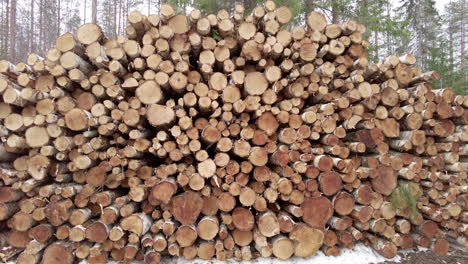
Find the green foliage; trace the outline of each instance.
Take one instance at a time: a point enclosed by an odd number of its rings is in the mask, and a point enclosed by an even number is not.
[[[222,39],[220,35],[218,30],[217,29],[213,29],[215,30],[212,30],[212,38],[216,40],[216,41],[220,41]]]
[[[207,14],[215,13],[220,10],[219,9],[218,1],[214,0],[201,0],[197,1],[194,1],[194,7],[197,8],[202,11],[202,13],[206,15]]]
[[[376,63],[383,57],[381,53],[384,48],[387,48],[387,53],[391,53],[394,49],[389,48],[389,43],[398,43],[400,39],[409,37],[411,34],[407,27],[408,25],[408,21],[403,19],[402,17],[394,14],[389,0],[383,0],[367,1],[358,1],[354,10],[353,15],[358,22],[366,26],[367,30],[363,37],[371,42],[369,49],[368,48],[370,61]],[[381,39],[383,35],[384,40]]]
[[[171,4],[171,5],[176,8],[176,13],[182,13],[187,14],[188,12],[187,8],[193,3],[189,0],[169,0],[164,2]],[[197,2],[196,0],[195,2]]]
[[[437,88],[444,87],[451,87],[455,90],[457,94],[468,94],[468,68],[466,64],[468,60],[468,56],[466,48],[468,40],[468,35],[466,29],[466,25],[468,25],[468,19],[466,15],[468,12],[468,4],[466,0],[456,0],[446,4],[442,22],[445,26],[440,38],[444,39],[444,43],[439,47],[444,48],[445,54],[445,66],[444,71],[438,70],[441,75],[441,80],[437,82]]]
[[[417,183],[407,181],[403,180],[400,180],[397,187],[393,191],[391,195],[391,204],[394,210],[402,210],[410,208],[412,213],[412,217],[414,217],[418,214],[417,202],[422,195],[422,191]]]

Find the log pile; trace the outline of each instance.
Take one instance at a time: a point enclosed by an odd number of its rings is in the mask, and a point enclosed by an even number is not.
[[[468,96],[456,96],[451,89],[432,89],[431,80],[439,78],[436,72],[422,72],[413,55],[391,56],[377,64],[369,63],[366,50],[370,43],[362,38],[366,28],[352,20],[341,24],[328,24],[323,13],[309,13],[305,25],[287,29],[293,13],[286,7],[277,7],[273,1],[266,1],[264,6],[257,6],[246,17],[242,5],[237,5],[233,15],[224,10],[205,16],[195,9],[188,16],[177,14],[171,5],[163,4],[159,15],[143,15],[136,11],[129,14],[126,35],[107,40],[98,24],[84,24],[75,33],[62,34],[44,58],[32,53],[26,63],[0,62],[1,175],[0,188],[0,258],[16,258],[17,263],[74,263],[83,259],[96,264],[112,260],[129,263],[134,259],[157,264],[163,255],[208,259],[272,257],[283,259],[312,256],[319,250],[330,256],[339,255],[342,248],[352,248],[358,243],[365,243],[387,258],[395,257],[399,248],[427,247],[439,254],[447,254],[450,242],[465,244],[468,233],[468,196],[467,179],[468,157]]]

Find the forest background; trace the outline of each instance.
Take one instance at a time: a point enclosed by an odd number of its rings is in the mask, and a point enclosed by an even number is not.
[[[416,54],[418,64],[426,71],[436,70],[442,78],[434,83],[434,88],[453,87],[458,94],[468,94],[467,40],[468,0],[373,0],[274,0],[279,5],[286,5],[292,9],[295,18],[287,27],[304,26],[305,15],[314,10],[324,12],[331,23],[340,23],[352,18],[368,27],[364,37],[370,41],[369,57],[372,62],[377,62],[392,54],[402,55],[408,53]],[[101,25],[107,37],[112,38],[119,34],[124,34],[127,21],[127,14],[135,9],[145,14],[158,13],[160,5],[165,2],[172,4],[177,7],[179,12],[189,14],[193,8],[198,8],[205,14],[214,13],[221,9],[232,11],[236,3],[243,3],[248,13],[258,3],[264,1],[248,0],[170,0],[166,1],[158,0],[0,0],[0,59],[7,59],[14,62],[25,61],[27,56],[31,52],[44,55],[47,50],[55,45],[55,38],[66,32],[75,32],[79,25],[88,22],[95,22]]]

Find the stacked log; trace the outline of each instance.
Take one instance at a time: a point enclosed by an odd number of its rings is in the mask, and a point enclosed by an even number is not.
[[[440,78],[436,72],[422,72],[413,55],[391,56],[375,65],[367,60],[368,41],[362,38],[366,28],[352,20],[341,24],[327,24],[324,14],[311,12],[304,26],[286,29],[293,15],[288,7],[277,7],[273,1],[266,1],[264,6],[257,6],[245,17],[243,6],[237,5],[233,15],[224,10],[205,16],[195,9],[187,16],[176,13],[173,7],[163,3],[159,14],[146,16],[136,11],[129,14],[126,35],[107,40],[98,24],[84,24],[76,32],[60,36],[44,58],[32,53],[25,64],[0,61],[0,111],[2,144],[0,150],[0,218],[2,226],[2,259],[16,258],[17,263],[73,263],[84,259],[92,264],[110,261],[158,263],[162,256],[224,260],[230,258],[246,260],[258,257],[288,258],[313,256],[320,249],[328,256],[339,255],[342,248],[352,248],[358,243],[365,243],[387,258],[395,257],[397,250],[420,246],[430,248],[438,254],[447,254],[450,241],[466,245],[468,217],[467,169],[468,165],[468,96],[458,96],[449,88],[433,89],[431,80]]]

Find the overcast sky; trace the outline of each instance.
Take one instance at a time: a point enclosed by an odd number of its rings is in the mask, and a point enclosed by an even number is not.
[[[442,13],[444,9],[444,6],[450,2],[450,0],[435,0],[436,4],[437,9],[438,7],[439,13]]]

